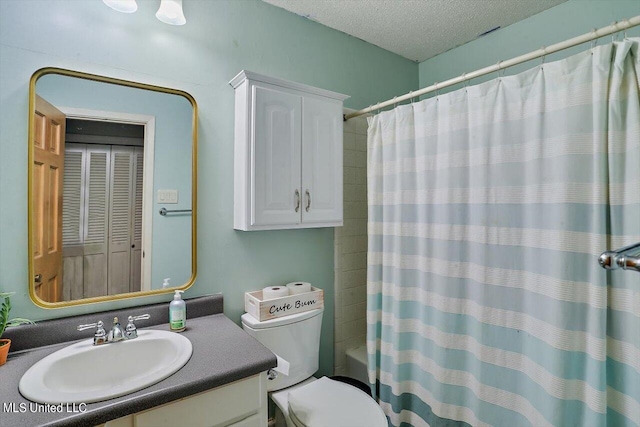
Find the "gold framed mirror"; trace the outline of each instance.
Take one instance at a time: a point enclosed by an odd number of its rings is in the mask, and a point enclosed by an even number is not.
[[[32,301],[42,308],[55,308],[165,293],[191,286],[196,276],[197,172],[197,105],[193,97],[184,91],[57,68],[43,68],[33,74],[30,81],[29,104],[28,172],[29,291]]]

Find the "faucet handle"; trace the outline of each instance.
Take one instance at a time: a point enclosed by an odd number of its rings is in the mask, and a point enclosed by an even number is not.
[[[78,331],[83,331],[89,329],[96,328],[96,332],[95,332],[93,341],[95,346],[96,345],[102,344],[106,342],[106,337],[107,335],[102,321],[97,321],[99,322],[89,324],[79,325],[77,328]]]
[[[143,315],[133,316],[129,316],[129,319],[131,319],[134,321],[142,320],[146,320],[150,319],[150,314],[141,314]]]
[[[97,327],[99,323],[103,325],[103,323],[101,320],[100,322],[96,322],[88,324],[80,325],[77,328],[78,331],[83,331],[88,329],[92,329]]]
[[[141,320],[145,320],[150,318],[150,314],[142,314],[144,315],[133,316],[129,316],[128,319],[128,323],[125,329],[125,337],[128,339],[133,339],[137,337],[137,329],[134,323],[134,321]]]

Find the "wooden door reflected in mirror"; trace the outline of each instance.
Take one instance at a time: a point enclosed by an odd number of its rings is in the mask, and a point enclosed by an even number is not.
[[[31,142],[33,153],[32,175],[33,179],[33,197],[32,201],[33,223],[33,253],[35,294],[44,301],[57,302],[62,300],[62,184],[64,169],[64,150],[65,118],[63,113],[41,98],[36,96],[36,104],[33,116],[34,126],[34,136]]]

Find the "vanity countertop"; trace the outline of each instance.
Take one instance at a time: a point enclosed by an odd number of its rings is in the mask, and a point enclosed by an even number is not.
[[[135,413],[220,386],[260,373],[276,366],[276,358],[269,350],[247,334],[236,324],[222,314],[212,314],[188,319],[187,328],[182,334],[190,340],[193,346],[193,353],[188,363],[173,375],[149,387],[121,397],[86,405],[84,412],[72,412],[80,410],[79,405],[61,405],[62,412],[54,412],[53,405],[37,405],[22,397],[18,389],[20,378],[32,365],[44,357],[68,345],[68,342],[30,349],[11,356],[5,365],[0,368],[0,400],[3,405],[0,409],[0,427],[41,426],[85,426],[102,424],[109,420]],[[168,323],[149,327],[148,329],[168,330]],[[96,369],[114,369],[110,365]]]

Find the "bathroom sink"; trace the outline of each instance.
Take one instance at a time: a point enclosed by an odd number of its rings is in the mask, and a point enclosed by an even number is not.
[[[22,377],[19,383],[20,393],[27,399],[40,403],[58,404],[63,403],[88,403],[101,401],[125,395],[156,383],[168,377],[183,367],[192,355],[192,344],[186,337],[174,332],[155,330],[138,330],[138,338],[120,342],[94,346],[91,338],[68,346],[44,358],[33,365]]]

